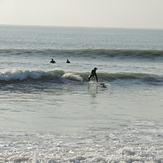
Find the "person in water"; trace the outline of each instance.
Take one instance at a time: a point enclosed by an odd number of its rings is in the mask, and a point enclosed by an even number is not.
[[[97,68],[96,67],[91,71],[91,75],[88,77],[88,81],[90,81],[91,77],[95,77],[97,82],[98,82],[98,78],[96,72]]]
[[[56,63],[53,59],[49,62],[52,63]]]
[[[67,58],[67,62],[65,63],[70,63],[70,62]]]

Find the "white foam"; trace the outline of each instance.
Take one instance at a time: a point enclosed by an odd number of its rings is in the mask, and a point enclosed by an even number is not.
[[[23,80],[28,79],[26,78],[39,79],[43,76],[53,75],[52,74],[51,72],[41,71],[37,71],[21,70],[11,70],[13,71],[9,71],[0,73],[0,80],[3,81],[18,80],[22,81]]]
[[[81,77],[78,75],[71,73],[65,73],[62,77],[69,80],[78,81],[82,81],[82,77]]]
[[[162,137],[157,138],[151,129],[148,134],[141,132],[143,130],[140,128],[134,129],[128,128],[123,129],[118,129],[98,132],[98,131],[90,131],[80,134],[60,135],[56,135],[52,133],[47,133],[7,132],[0,132],[0,148],[1,146],[0,162],[8,161],[9,162],[24,162],[28,163],[55,162],[80,162],[84,163],[89,162],[97,162],[120,163],[137,163],[150,162],[155,163],[163,161],[162,154]],[[158,133],[159,135],[163,135],[163,132],[158,129],[154,129],[154,133]],[[143,136],[150,137],[152,141],[145,142]]]

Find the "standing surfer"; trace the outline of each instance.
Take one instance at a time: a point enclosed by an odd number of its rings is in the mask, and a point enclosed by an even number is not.
[[[88,77],[88,81],[90,81],[91,77],[95,77],[97,82],[98,82],[98,78],[96,72],[97,68],[96,67],[91,71],[91,75]]]

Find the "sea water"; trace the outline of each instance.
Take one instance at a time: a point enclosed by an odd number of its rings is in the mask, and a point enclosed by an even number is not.
[[[107,162],[112,163],[159,163],[163,162],[163,30],[127,29],[98,28],[52,27],[27,26],[0,26],[0,162],[45,163],[58,163],[71,162],[78,163],[99,162],[103,163]],[[100,82],[104,82],[107,86],[106,88],[98,86],[93,78],[89,84],[87,78],[94,67],[97,67],[97,74]],[[51,58],[55,60],[55,64],[50,63]],[[66,59],[69,59],[71,63],[67,64]]]

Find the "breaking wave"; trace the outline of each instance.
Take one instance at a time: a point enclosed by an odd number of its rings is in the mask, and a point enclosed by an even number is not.
[[[34,81],[43,82],[61,83],[78,82],[86,82],[87,80],[87,78],[90,72],[66,72],[62,70],[47,71],[35,70],[32,71],[28,70],[17,70],[13,71],[1,72],[0,75],[0,83],[13,83],[26,81],[29,83]],[[101,82],[127,81],[136,80],[140,82],[154,84],[163,84],[163,76],[155,75],[156,74],[137,73],[128,73],[125,72],[121,73],[98,73],[98,76]]]

